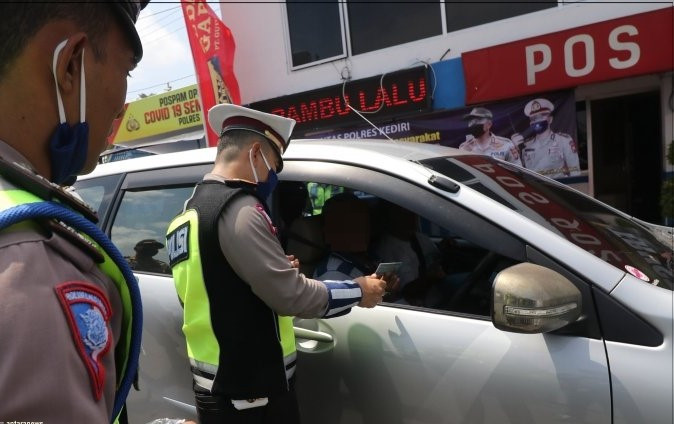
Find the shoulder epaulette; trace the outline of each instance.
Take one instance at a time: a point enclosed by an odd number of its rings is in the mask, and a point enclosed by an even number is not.
[[[14,162],[9,162],[0,156],[0,174],[9,182],[18,187],[34,194],[44,200],[53,201],[57,201],[69,207],[79,213],[92,222],[97,223],[98,219],[97,213],[81,200],[69,193],[62,187],[51,182],[33,171],[18,163]]]

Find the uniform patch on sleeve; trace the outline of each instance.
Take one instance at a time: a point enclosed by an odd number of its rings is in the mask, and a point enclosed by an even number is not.
[[[265,210],[263,205],[259,203],[255,205],[256,210],[261,214],[267,223],[271,232],[275,237],[278,233],[277,229],[273,224],[272,220],[271,219]]]
[[[166,235],[168,253],[170,266],[173,267],[178,263],[188,259],[189,257],[189,237],[190,223],[186,222],[175,229]]]
[[[94,398],[99,401],[102,396],[105,380],[105,368],[102,361],[103,357],[109,350],[112,339],[110,332],[109,323],[111,315],[111,308],[108,300],[101,290],[92,284],[80,281],[71,281],[59,284],[55,288],[70,327],[72,337],[81,358],[90,376]]]

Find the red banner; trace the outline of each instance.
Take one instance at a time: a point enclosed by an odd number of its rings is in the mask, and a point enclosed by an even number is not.
[[[222,103],[240,104],[240,96],[238,84],[233,69],[235,43],[231,32],[208,5],[204,0],[181,0],[182,8],[195,67],[204,116],[212,106]],[[216,146],[218,141],[218,135],[211,130],[205,118],[204,121],[205,129],[209,146]]]
[[[567,88],[585,84],[646,74],[673,70],[674,8],[668,8],[580,27],[537,37],[491,47],[462,54],[462,59],[466,81],[466,103],[471,104]]]

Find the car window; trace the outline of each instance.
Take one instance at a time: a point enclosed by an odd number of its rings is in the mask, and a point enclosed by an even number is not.
[[[118,210],[111,228],[111,239],[120,250],[135,271],[157,273],[170,275],[171,271],[168,265],[168,255],[165,246],[165,235],[170,221],[181,212],[185,202],[192,193],[194,188],[190,186],[126,190],[123,194]]]
[[[578,246],[607,262],[645,281],[670,290],[674,289],[673,249],[658,240],[653,233],[639,223],[587,196],[552,180],[543,178],[533,173],[486,156],[465,155],[457,157],[442,157],[423,160],[421,164],[469,186],[484,194],[488,191],[491,198],[507,206],[556,233]]]
[[[486,317],[490,315],[490,301],[491,284],[498,271],[519,262],[521,258],[507,257],[460,235],[443,225],[394,201],[384,199],[359,187],[315,182],[284,181],[285,186],[305,187],[304,198],[295,191],[284,188],[278,190],[280,214],[288,224],[282,226],[281,237],[285,242],[286,252],[299,258],[302,272],[313,278],[342,280],[372,274],[380,262],[402,262],[398,274],[401,286],[386,295],[384,301],[392,306],[422,308],[438,311],[457,312]],[[311,191],[312,187],[329,187],[317,210],[316,200]]]
[[[99,218],[99,225],[103,225],[113,199],[116,190],[121,180],[121,175],[111,175],[109,176],[101,177],[78,181],[73,185],[74,191],[78,196],[94,210],[97,211]]]

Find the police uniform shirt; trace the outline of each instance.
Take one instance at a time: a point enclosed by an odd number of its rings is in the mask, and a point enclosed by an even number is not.
[[[226,206],[218,221],[218,235],[222,252],[238,276],[249,284],[254,294],[278,314],[284,316],[297,316],[303,318],[321,317],[326,313],[328,305],[328,293],[325,285],[321,282],[307,278],[290,264],[276,235],[276,229],[256,197],[249,195],[239,195]],[[203,180],[225,181],[221,176],[207,173]]]
[[[560,178],[568,176],[580,175],[579,159],[575,143],[573,139],[567,134],[556,132],[549,132],[548,136],[544,138],[535,137],[525,141],[522,156],[523,163],[526,168],[551,178]]]
[[[499,159],[516,164],[521,165],[520,157],[517,148],[511,140],[507,138],[498,136],[492,133],[491,134],[487,148],[482,148],[477,139],[474,138],[464,142],[459,146],[459,149],[469,151],[474,153],[488,155],[494,158]]]
[[[52,423],[109,423],[112,412],[116,381],[114,357],[115,342],[121,330],[122,303],[115,284],[98,268],[94,256],[83,243],[39,225],[22,226],[0,231],[0,342],[0,419]],[[93,309],[78,309],[74,303],[79,297],[100,304],[98,311],[109,312],[107,323],[103,328],[100,315],[92,313]],[[0,141],[0,156],[9,161],[31,166],[23,157],[6,144]],[[84,319],[99,326],[89,326],[88,341],[75,334],[72,320],[78,320],[82,323]],[[0,190],[7,190],[8,184],[0,175]],[[99,351],[95,357],[85,343]],[[98,390],[101,398],[95,399]]]

